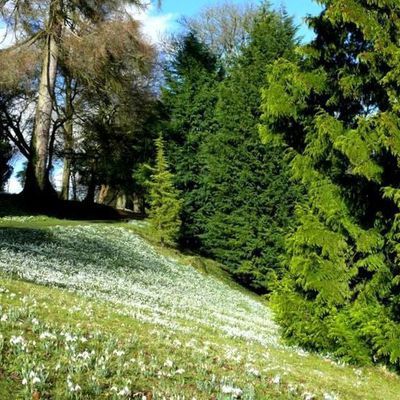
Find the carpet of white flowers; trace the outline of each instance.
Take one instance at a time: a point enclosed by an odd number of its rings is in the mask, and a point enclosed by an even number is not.
[[[113,302],[118,305],[119,312],[128,314],[139,320],[188,332],[201,326],[220,331],[230,337],[239,337],[258,342],[266,346],[277,345],[277,329],[267,308],[259,302],[211,277],[206,276],[192,268],[183,266],[156,254],[152,247],[139,237],[122,228],[85,226],[72,228],[55,227],[47,231],[29,230],[0,230],[0,269],[23,279],[42,284],[64,287],[89,296]]]
[[[163,399],[308,399],[338,400],[375,397],[358,397],[358,393],[370,393],[364,388],[373,383],[370,375],[358,369],[340,366],[327,359],[319,359],[323,369],[310,368],[312,357],[298,349],[287,349],[279,343],[278,330],[267,307],[255,298],[189,266],[183,265],[160,255],[145,241],[126,229],[96,225],[55,227],[47,229],[0,229],[0,396],[2,400],[2,378],[16,394],[12,399]],[[340,395],[340,386],[346,387],[353,395]],[[307,370],[307,380],[300,377],[303,369]],[[33,285],[24,282],[46,285],[48,289]],[[337,376],[331,377],[328,371],[335,371]],[[396,381],[393,391],[400,387]],[[308,384],[319,380],[322,384]],[[342,383],[337,385],[338,376]]]

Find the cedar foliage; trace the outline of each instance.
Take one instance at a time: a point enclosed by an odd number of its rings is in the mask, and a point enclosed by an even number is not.
[[[316,33],[316,39],[308,46],[304,46],[297,62],[281,59],[270,68],[263,96],[264,126],[260,129],[266,143],[287,146],[293,157],[292,169],[295,176],[307,189],[307,200],[297,207],[297,230],[288,238],[285,260],[286,270],[279,289],[274,296],[274,304],[286,336],[293,341],[311,349],[330,352],[349,361],[368,363],[374,360],[398,366],[400,359],[400,338],[399,223],[400,189],[399,185],[400,127],[398,98],[400,78],[398,37],[399,31],[400,5],[390,0],[326,0],[324,13],[309,21]]]
[[[150,184],[150,207],[149,220],[152,227],[153,235],[163,245],[174,245],[178,237],[181,223],[179,216],[181,205],[178,192],[174,186],[173,181],[173,175],[169,172],[167,163],[164,152],[164,143],[161,135],[155,142],[157,151],[156,158],[156,162]]]

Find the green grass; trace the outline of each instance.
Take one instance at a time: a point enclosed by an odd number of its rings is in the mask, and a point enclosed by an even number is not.
[[[162,398],[173,399],[232,399],[235,395],[222,393],[221,385],[242,389],[242,399],[300,399],[312,394],[314,399],[339,399],[392,400],[400,398],[400,378],[383,367],[360,368],[338,364],[327,358],[301,352],[297,349],[276,346],[266,347],[252,341],[221,335],[216,329],[194,324],[190,332],[178,331],[142,321],[121,313],[118,304],[89,297],[57,287],[42,286],[0,273],[0,316],[7,315],[7,321],[0,322],[0,399],[29,399],[33,398],[62,399]],[[223,282],[235,290],[239,289],[217,263],[189,254],[182,254],[175,250],[156,247],[156,251],[164,256],[172,257],[185,268],[195,268],[203,274]],[[38,217],[28,220],[0,220],[0,229],[33,229],[46,231],[55,224],[73,228],[88,222],[62,221],[45,217]],[[40,372],[41,364],[46,372],[40,375],[41,382],[31,387],[22,384],[25,375],[32,370]],[[148,236],[145,226],[119,223],[112,225]],[[9,341],[20,336],[27,342],[28,353]],[[82,389],[74,393],[68,390],[68,377]],[[64,332],[86,340],[68,343]],[[57,339],[44,340],[39,339],[44,332],[51,332]],[[93,352],[90,360],[82,360],[77,355]],[[129,396],[117,395],[126,386],[129,390]],[[257,297],[241,288],[241,292],[253,298]],[[108,227],[110,224],[96,223],[98,227]],[[227,355],[227,349],[236,353]],[[123,355],[114,355],[123,350]]]

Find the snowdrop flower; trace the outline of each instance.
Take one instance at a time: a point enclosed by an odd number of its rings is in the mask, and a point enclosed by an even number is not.
[[[77,337],[69,333],[65,333],[65,336],[64,334],[66,342],[75,342],[77,341]]]
[[[121,396],[130,396],[131,392],[128,387],[125,386],[123,389],[118,392],[118,395]]]
[[[248,367],[247,368],[247,373],[250,375],[252,375],[256,377],[260,377],[261,375],[260,371],[257,369],[251,366],[250,366]]]
[[[221,388],[221,392],[225,394],[230,394],[234,397],[236,398],[240,397],[243,393],[243,391],[239,388],[227,385],[223,385]]]
[[[25,339],[21,336],[12,336],[10,340],[10,344],[16,346],[21,345],[21,347],[25,348],[26,344]]]
[[[43,332],[39,335],[39,339],[42,340],[48,340],[46,339],[52,340],[56,340],[57,338],[56,336],[49,332]]]
[[[172,361],[168,359],[167,359],[164,364],[164,367],[171,368],[172,368],[173,364],[173,361]]]
[[[281,377],[280,375],[276,375],[272,380],[272,383],[276,385],[279,385],[281,382]]]
[[[76,384],[76,385],[71,381],[71,377],[69,374],[67,377],[67,385],[70,392],[72,393],[81,391],[81,388],[79,384]]]
[[[3,314],[0,320],[0,322],[6,322],[8,319],[8,315],[7,314]]]
[[[83,359],[83,360],[87,360],[91,358],[91,353],[87,352],[89,351],[85,351],[83,352],[78,354],[77,357]]]
[[[176,338],[173,342],[173,345],[176,347],[181,347],[182,343],[178,340]]]
[[[291,384],[289,384],[288,387],[288,392],[294,394],[297,392],[297,387],[295,385]]]
[[[118,357],[123,357],[121,356],[125,355],[125,352],[122,350],[114,350],[113,353],[115,355]]]
[[[323,400],[338,400],[338,398],[336,394],[332,393],[324,393],[323,396]]]

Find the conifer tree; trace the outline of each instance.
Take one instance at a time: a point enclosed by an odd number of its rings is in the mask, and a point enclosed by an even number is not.
[[[258,11],[247,45],[241,49],[241,55],[229,71],[225,80],[220,86],[216,113],[217,129],[205,145],[204,156],[206,163],[202,184],[209,195],[201,210],[201,215],[205,228],[201,237],[203,249],[229,267],[230,271],[243,283],[259,291],[271,290],[279,274],[280,264],[279,256],[283,252],[284,238],[291,226],[294,203],[299,193],[290,180],[289,171],[283,148],[263,146],[259,136],[258,126],[260,122],[261,88],[268,65],[280,57],[293,57],[295,44],[295,29],[290,17],[271,11],[264,3]]]
[[[199,247],[199,236],[203,231],[199,210],[207,200],[207,196],[201,183],[204,166],[204,160],[202,154],[204,145],[215,130],[215,106],[217,99],[217,87],[222,75],[216,58],[205,45],[200,42],[195,33],[190,32],[174,43],[174,53],[166,71],[166,81],[162,94],[162,100],[164,107],[164,112],[168,117],[164,128],[167,147],[166,151],[168,160],[173,172],[176,186],[181,193],[183,201],[181,214],[182,224],[180,242],[186,247]]]
[[[149,220],[155,237],[159,240],[162,245],[174,245],[178,237],[181,224],[180,217],[181,201],[178,192],[174,186],[173,181],[173,176],[168,169],[168,164],[165,157],[164,150],[164,143],[161,135],[156,141],[156,150],[157,148],[156,163],[150,184],[150,211]]]
[[[400,357],[400,328],[399,319],[400,295],[398,257],[400,149],[399,78],[398,48],[400,5],[394,1],[329,0],[320,2],[325,5],[324,13],[309,21],[316,33],[316,39],[308,46],[304,47],[298,63],[281,59],[270,69],[263,100],[264,120],[262,134],[267,143],[285,143],[293,154],[292,167],[295,177],[303,183],[308,192],[307,201],[297,208],[297,229],[287,242],[286,272],[274,300],[280,321],[288,338],[309,348],[331,352],[348,360],[367,363],[373,360],[399,365]]]

